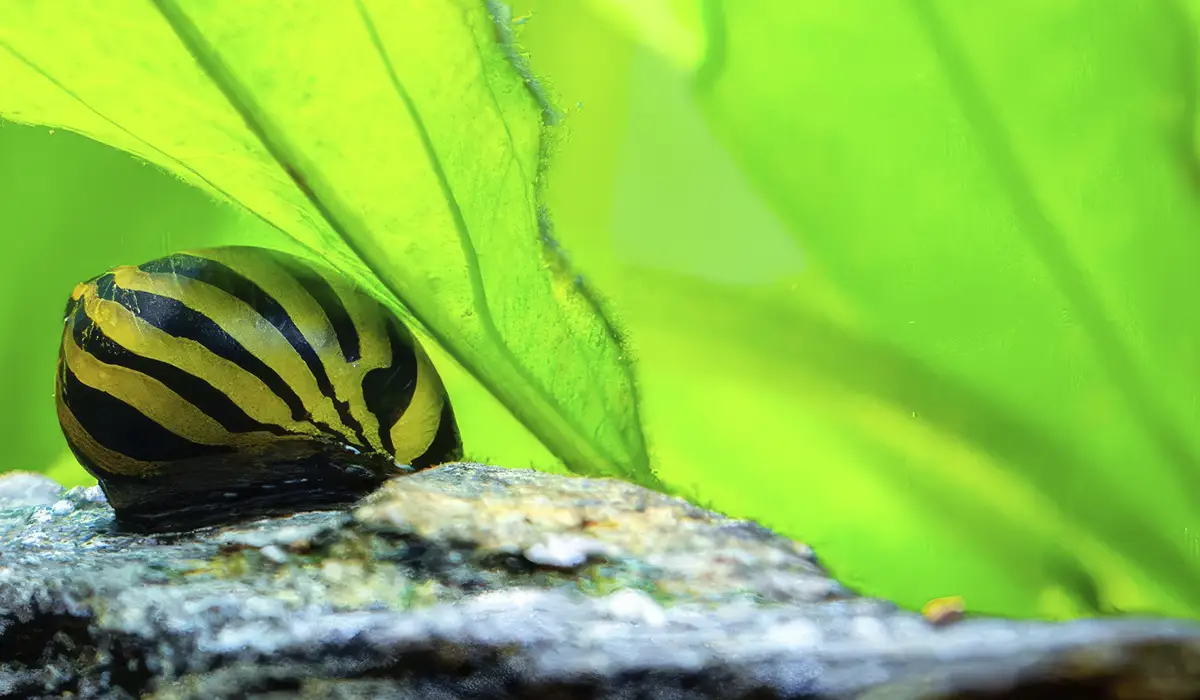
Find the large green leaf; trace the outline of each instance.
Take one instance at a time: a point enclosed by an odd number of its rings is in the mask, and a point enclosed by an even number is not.
[[[1099,9],[1080,2],[930,3],[653,2],[650,14],[618,0],[592,0],[589,9],[541,3],[524,31],[535,69],[548,75],[566,104],[582,103],[567,121],[575,136],[555,166],[555,179],[588,183],[551,197],[563,223],[606,204],[611,216],[571,245],[616,257],[587,269],[612,287],[638,346],[648,433],[666,479],[691,471],[700,496],[811,541],[847,581],[911,605],[933,595],[964,592],[974,608],[1023,615],[1133,610],[1200,615],[1195,482],[1200,439],[1196,368],[1200,328],[1186,301],[1200,297],[1193,269],[1200,260],[1191,130],[1195,54],[1187,18],[1171,3],[1119,3]],[[628,233],[646,215],[655,217],[659,248],[700,248],[709,237],[725,240],[725,270],[686,252],[669,261]],[[770,251],[779,232],[802,245],[804,269],[780,269],[778,252],[759,254],[757,266],[742,261],[738,247]],[[568,53],[581,36],[604,47],[605,62],[588,62]],[[740,202],[747,180],[778,221]],[[626,183],[641,168],[657,173],[655,182]],[[610,18],[623,41],[594,26],[600,17]],[[699,113],[725,148],[714,148]],[[742,181],[721,162],[730,155]]]
[[[495,23],[483,2],[460,0],[337,3],[315,2],[264,3],[95,0],[67,4],[4,0],[0,28],[0,118],[70,129],[149,161],[220,198],[238,205],[327,259],[387,301],[402,304],[428,333],[572,469],[655,484],[643,446],[629,361],[596,303],[565,267],[549,240],[548,223],[539,219],[537,192],[544,116],[551,115],[531,89],[506,38],[507,23]],[[468,451],[474,448],[470,425],[463,425]]]
[[[990,459],[974,468],[983,489],[985,473],[1018,475],[1047,496],[1047,506],[1117,552],[1158,587],[1159,606],[1200,608],[1200,573],[1189,555],[1196,526],[1200,412],[1194,368],[1200,346],[1200,321],[1180,307],[1180,300],[1200,298],[1200,283],[1191,271],[1200,257],[1194,156],[1184,150],[1190,132],[1191,48],[1183,19],[1170,3],[1124,3],[1099,12],[1084,3],[975,4],[913,2],[882,7],[726,3],[710,16],[710,62],[700,68],[700,100],[740,161],[858,312],[852,327],[888,349],[879,359],[840,363],[827,370],[851,382],[888,356],[917,358],[939,378],[890,401],[931,428],[974,445]],[[884,383],[863,388],[882,395]]]

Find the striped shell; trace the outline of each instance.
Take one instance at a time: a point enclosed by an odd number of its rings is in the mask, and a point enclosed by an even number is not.
[[[67,305],[56,382],[56,409],[68,443],[83,466],[98,479],[123,526],[143,530],[184,529],[261,515],[335,506],[354,501],[390,476],[461,458],[462,447],[450,402],[429,358],[397,316],[335,271],[289,254],[255,247],[224,247],[175,254],[136,266],[121,266],[76,286]]]

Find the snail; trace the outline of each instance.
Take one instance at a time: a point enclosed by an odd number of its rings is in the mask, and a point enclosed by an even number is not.
[[[230,246],[177,253],[139,265],[120,266],[75,286],[66,307],[55,389],[58,419],[71,451],[105,492],[119,527],[148,533],[188,529],[298,511],[329,509],[353,502],[393,476],[462,458],[462,444],[450,400],[430,359],[398,316],[332,269],[284,252],[249,246]]]
[[[931,599],[922,606],[921,615],[931,624],[937,626],[946,625],[961,620],[966,612],[964,597],[955,595]]]

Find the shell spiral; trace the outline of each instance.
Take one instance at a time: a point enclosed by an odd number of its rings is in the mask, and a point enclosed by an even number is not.
[[[146,531],[185,529],[265,515],[331,507],[355,501],[391,476],[462,458],[462,445],[451,404],[437,371],[410,331],[394,313],[332,269],[283,252],[253,247],[235,246],[178,253],[135,266],[120,266],[76,286],[67,304],[56,378],[56,409],[67,442],[82,465],[98,480],[123,527]]]

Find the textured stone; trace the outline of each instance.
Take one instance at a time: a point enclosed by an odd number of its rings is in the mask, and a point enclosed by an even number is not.
[[[859,597],[827,577],[809,549],[751,523],[729,519],[617,481],[582,479],[459,463],[394,480],[351,512],[308,513],[174,535],[136,536],[114,531],[110,511],[93,490],[75,489],[35,504],[0,506],[0,696],[203,698],[221,697],[572,698],[1024,697],[1041,690],[1045,697],[1195,697],[1200,685],[1200,628],[1180,620],[1116,619],[1047,623],[970,617],[941,627],[881,600]]]
[[[56,503],[64,492],[64,488],[54,480],[38,473],[20,471],[0,472],[0,509],[45,505]]]

